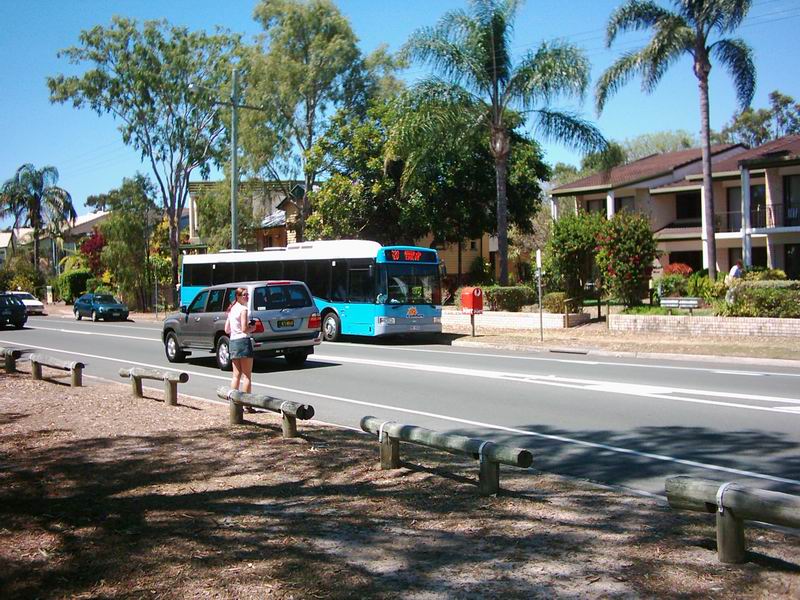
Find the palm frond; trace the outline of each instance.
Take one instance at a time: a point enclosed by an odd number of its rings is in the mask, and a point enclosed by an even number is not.
[[[726,69],[733,78],[737,93],[737,98],[741,108],[746,108],[751,102],[754,94],[756,82],[756,68],[754,64],[751,48],[741,39],[725,39],[715,42],[710,49],[711,53]]]
[[[614,11],[609,19],[606,34],[606,43],[609,48],[619,33],[648,29],[664,18],[674,14],[651,1],[645,0],[629,0],[628,2]]]
[[[752,0],[685,0],[682,2],[681,13],[689,20],[700,26],[706,35],[714,30],[721,34],[733,31],[742,23],[752,5]]]
[[[650,42],[642,51],[644,62],[642,87],[645,92],[652,93],[668,68],[684,54],[692,52],[695,39],[694,32],[684,19],[676,15],[669,15],[656,24],[654,34]]]
[[[502,105],[506,106],[516,100],[524,108],[528,109],[540,102],[547,105],[557,97],[578,98],[582,100],[589,85],[591,67],[584,51],[571,44],[560,42],[542,43],[536,52],[529,53],[516,68],[504,94]]]
[[[534,130],[550,141],[559,142],[572,149],[584,153],[602,151],[607,147],[608,143],[598,128],[575,113],[542,109],[534,111],[535,122]]]
[[[629,52],[624,54],[604,72],[598,80],[595,87],[595,103],[598,114],[601,113],[608,99],[632,79],[636,76],[644,72],[646,60],[645,54],[641,51]]]

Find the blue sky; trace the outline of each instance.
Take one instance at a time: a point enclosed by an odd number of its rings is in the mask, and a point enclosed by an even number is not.
[[[252,19],[255,0],[28,0],[24,2],[0,0],[0,91],[0,130],[3,140],[0,150],[0,180],[5,181],[23,163],[55,166],[60,172],[59,184],[71,193],[80,215],[88,211],[83,207],[87,196],[108,191],[139,170],[148,173],[135,151],[124,145],[112,117],[99,117],[93,112],[49,103],[45,77],[69,70],[70,66],[56,55],[59,50],[77,43],[79,32],[96,25],[108,25],[115,14],[142,20],[160,18],[194,29],[212,29],[216,24],[244,34],[249,42],[261,29]],[[619,140],[663,129],[685,129],[695,133],[699,128],[698,90],[688,59],[672,67],[653,95],[643,95],[636,80],[612,98],[601,117],[595,116],[590,96],[582,106],[559,104],[560,108],[578,109],[595,121],[608,138]],[[593,66],[593,81],[625,50],[636,49],[646,38],[646,34],[631,34],[621,38],[610,51],[604,48],[604,24],[619,0],[527,0],[519,13],[513,41],[514,52],[521,55],[545,40],[561,38],[585,48]],[[800,25],[800,3],[796,0],[754,0],[750,15],[737,33],[753,47],[759,75],[754,107],[766,106],[769,92],[777,88],[799,100],[797,29]],[[396,51],[418,27],[433,25],[445,11],[467,6],[465,0],[334,0],[350,21],[365,53],[384,43]],[[711,126],[718,129],[727,122],[737,107],[730,78],[718,67],[711,74]],[[558,145],[545,143],[546,160],[579,163],[580,156]],[[411,83],[425,74],[424,69],[414,65],[404,76]]]

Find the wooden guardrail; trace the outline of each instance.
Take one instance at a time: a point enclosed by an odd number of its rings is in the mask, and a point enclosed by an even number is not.
[[[7,373],[12,373],[16,372],[16,361],[21,357],[22,353],[20,349],[3,347],[0,350],[0,355],[2,355],[4,359],[4,368]]]
[[[177,383],[187,383],[189,378],[188,374],[184,372],[136,367],[130,368],[123,368],[119,370],[119,375],[124,378],[130,378],[133,395],[137,397],[143,397],[142,379],[156,380],[164,382],[165,404],[172,406],[177,406]]]
[[[66,361],[40,354],[31,354],[29,358],[31,365],[33,380],[42,380],[42,366],[60,370],[69,371],[71,375],[71,387],[80,387],[82,384],[82,372],[85,367],[84,363],[76,361]]]
[[[744,531],[744,520],[755,521],[795,528],[800,528],[800,496],[745,486],[734,482],[723,483],[713,480],[683,476],[666,478],[665,487],[670,508],[700,512],[716,513],[716,529],[718,560],[724,563],[741,563],[745,561],[746,549]]]
[[[450,452],[468,455],[480,461],[479,480],[479,490],[481,495],[492,495],[500,491],[499,474],[501,464],[524,468],[530,467],[532,463],[532,454],[527,450],[498,444],[480,439],[442,433],[420,427],[381,420],[372,416],[366,416],[361,419],[361,429],[368,433],[377,434],[380,447],[380,458],[381,470],[400,468],[399,445],[400,441],[413,443]]]
[[[282,434],[284,438],[298,437],[296,419],[305,420],[311,419],[315,413],[313,406],[280,399],[269,396],[242,392],[222,386],[217,388],[218,397],[229,401],[230,424],[235,425],[244,423],[243,412],[243,407],[260,408],[282,415]]]

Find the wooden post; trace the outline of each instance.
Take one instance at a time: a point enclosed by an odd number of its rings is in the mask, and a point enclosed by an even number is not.
[[[6,373],[12,373],[16,372],[16,358],[15,351],[9,350],[7,349],[4,353],[5,365],[5,369]]]
[[[82,373],[83,367],[81,363],[77,363],[72,366],[71,371],[71,387],[82,387]]]
[[[31,366],[32,378],[35,380],[42,380],[42,369],[41,364],[31,359]]]
[[[130,376],[131,386],[132,392],[134,396],[139,398],[143,397],[143,391],[142,382],[141,378],[132,375]]]
[[[731,509],[725,507],[724,512],[716,511],[716,529],[718,558],[721,563],[738,564],[745,562],[746,550],[743,521],[737,518]]]
[[[296,418],[282,412],[282,432],[283,438],[293,438],[297,437],[297,429]]]
[[[380,464],[382,470],[388,470],[400,468],[399,447],[399,439],[392,438],[384,432],[383,438],[380,442]]]
[[[490,461],[483,458],[480,460],[479,481],[479,493],[483,496],[489,496],[498,493],[500,489],[499,480],[500,466],[498,462]]]
[[[178,381],[176,380],[164,379],[164,391],[165,403],[170,406],[177,406],[177,387]]]
[[[230,425],[236,425],[243,424],[244,420],[243,415],[243,407],[232,400],[229,400],[229,413]]]

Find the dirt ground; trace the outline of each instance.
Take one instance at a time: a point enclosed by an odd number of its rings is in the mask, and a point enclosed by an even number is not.
[[[229,427],[227,407],[181,396],[178,407],[166,407],[159,392],[147,389],[145,399],[132,398],[126,386],[86,378],[84,388],[69,388],[65,376],[39,382],[26,373],[0,376],[0,598],[555,598],[799,598],[800,590],[800,537],[748,526],[749,562],[740,566],[722,566],[716,559],[713,516],[674,512],[656,501],[542,473],[502,468],[500,496],[483,498],[477,494],[475,461],[403,444],[403,469],[380,471],[375,437],[313,423],[298,423],[302,438],[282,440],[277,414],[246,415],[246,425]]]

